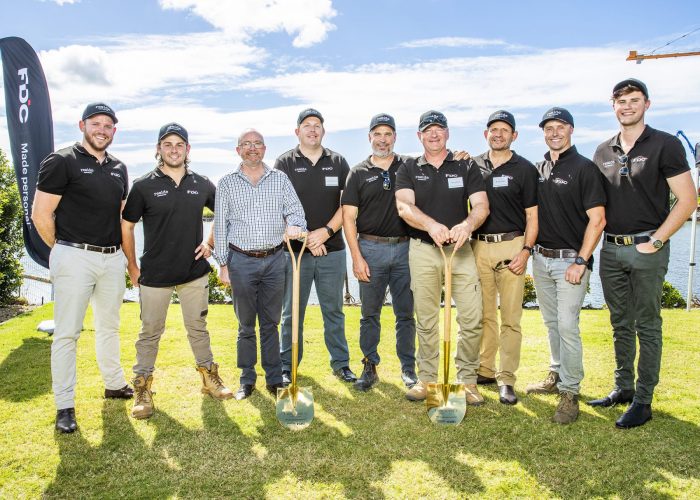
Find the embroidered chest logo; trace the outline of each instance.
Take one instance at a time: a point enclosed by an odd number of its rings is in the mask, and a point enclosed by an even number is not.
[[[633,158],[632,158],[631,162],[634,164],[637,163],[641,163],[646,162],[648,158],[643,156],[638,156]]]
[[[194,190],[189,190],[189,188],[186,192],[188,193],[186,194],[194,195],[198,195],[199,193],[198,191]]]
[[[118,172],[110,172],[110,176],[111,175],[115,177],[120,178],[122,177],[120,173]]]
[[[415,178],[418,181],[425,181],[429,180],[429,176],[425,175],[416,175]]]
[[[160,197],[167,196],[169,192],[168,190],[160,190],[162,191],[154,192],[153,195],[155,197]]]
[[[307,171],[307,168],[305,167],[299,167],[294,169],[295,172],[299,172],[302,173]]]
[[[333,169],[333,167],[331,166],[329,167],[322,167],[322,171],[332,171]]]
[[[613,160],[609,160],[611,161],[606,161],[602,163],[603,168],[609,168],[615,165],[616,162]]]
[[[459,174],[452,174],[446,173],[445,176],[447,178],[454,178],[459,177]]]
[[[375,175],[375,176],[370,177],[365,180],[366,183],[370,183],[375,181],[378,180],[379,176]]]
[[[81,173],[86,174],[93,174],[94,172],[94,168],[82,168],[80,169]]]
[[[555,178],[551,181],[555,184],[562,185],[567,185],[568,183],[568,181],[564,179],[560,178]]]

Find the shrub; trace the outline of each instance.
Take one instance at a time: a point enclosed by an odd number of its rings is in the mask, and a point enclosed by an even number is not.
[[[530,303],[535,303],[537,299],[534,285],[534,281],[532,276],[526,273],[525,280],[525,285],[523,299],[523,305]]]
[[[21,205],[14,171],[4,153],[0,149],[0,304],[9,304],[15,301],[14,293],[21,287],[23,270],[20,262],[20,258],[23,252],[22,217],[23,213]]]
[[[662,293],[661,302],[662,308],[685,308],[687,304],[685,300],[681,294],[673,285],[666,281],[664,281],[662,289]]]
[[[209,303],[220,304],[228,303],[231,298],[231,289],[229,285],[224,285],[218,276],[218,269],[215,267],[209,275]]]

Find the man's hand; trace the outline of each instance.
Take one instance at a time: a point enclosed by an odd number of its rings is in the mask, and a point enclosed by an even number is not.
[[[455,243],[455,250],[457,250],[463,246],[465,242],[467,242],[471,236],[472,231],[470,227],[465,221],[454,226],[449,232],[449,237],[451,241]]]
[[[139,288],[140,269],[137,265],[133,265],[133,266],[128,265],[127,268],[128,273],[132,284],[135,288]]]
[[[636,247],[637,251],[643,254],[649,254],[654,253],[658,251],[652,244],[650,241],[642,243],[636,245]]]
[[[353,274],[359,281],[368,282],[370,281],[370,270],[368,265],[366,261],[362,256],[358,256],[357,259],[353,258]]]
[[[461,151],[453,151],[453,156],[454,160],[458,161],[463,160],[468,160],[470,159],[470,155],[468,152],[459,150]]]
[[[231,285],[227,266],[226,265],[222,265],[219,269],[219,278],[225,286],[226,285]]]
[[[567,269],[565,275],[565,280],[570,283],[576,285],[581,284],[581,280],[586,270],[586,265],[580,265],[573,263]]]
[[[298,226],[288,226],[286,229],[284,236],[284,241],[286,242],[291,240],[295,240],[299,238],[301,234],[301,228]]]
[[[312,255],[318,257],[327,255],[327,250],[325,246],[326,245],[321,244],[321,245],[313,249],[310,249]]]
[[[525,272],[530,254],[528,250],[522,248],[511,260],[511,262],[508,266],[510,271],[517,275],[521,275]]]
[[[323,245],[330,237],[325,227],[323,227],[309,232],[307,236],[307,247],[311,250],[314,255],[313,251]],[[323,255],[327,254],[324,251]]]
[[[202,258],[208,259],[212,253],[212,249],[206,241],[203,241],[195,250],[195,260]]]
[[[437,246],[443,246],[443,244],[450,242],[450,230],[445,226],[439,223],[435,222],[429,226],[428,232],[431,237]]]

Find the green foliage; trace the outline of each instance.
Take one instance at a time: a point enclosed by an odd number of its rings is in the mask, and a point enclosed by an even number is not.
[[[681,294],[673,285],[666,281],[664,281],[662,289],[662,295],[661,302],[662,308],[685,308],[687,304],[685,300]]]
[[[21,207],[14,171],[4,153],[0,149],[0,304],[12,303],[15,299],[14,294],[21,285],[23,270],[19,260],[23,252],[23,241],[21,219],[23,213]]]
[[[229,302],[231,297],[231,289],[229,285],[226,285],[219,279],[217,269],[214,269],[209,275],[208,286],[209,284],[209,303],[216,304],[223,304]]]
[[[532,276],[526,273],[525,278],[525,285],[523,299],[523,305],[530,303],[535,303],[537,299],[534,285],[534,281]]]

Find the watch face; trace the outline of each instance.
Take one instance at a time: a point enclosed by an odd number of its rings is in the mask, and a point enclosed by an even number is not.
[[[575,264],[580,265],[587,265],[587,261],[585,261],[582,257],[578,256],[575,260]]]
[[[663,243],[661,240],[657,239],[656,239],[652,241],[652,246],[657,249],[661,249],[663,247]]]

